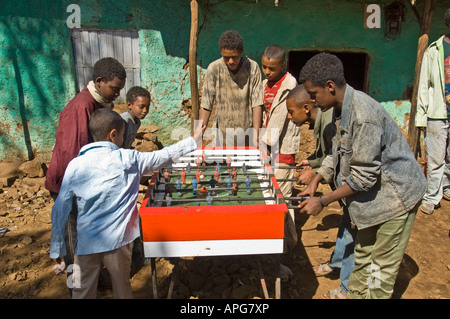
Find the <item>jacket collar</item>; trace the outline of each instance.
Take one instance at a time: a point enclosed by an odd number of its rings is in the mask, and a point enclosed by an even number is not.
[[[289,72],[286,72],[286,77],[284,81],[282,81],[279,91],[280,92],[288,89],[289,81],[289,80],[293,79],[295,80],[295,78]],[[263,85],[265,89],[265,87],[268,81],[269,80],[265,79],[263,81]]]
[[[438,47],[438,48],[442,46],[443,44],[443,40],[444,42],[445,35],[442,36],[433,43]],[[430,46],[433,45],[432,43]]]
[[[89,151],[94,149],[107,148],[105,149],[115,150],[119,149],[119,147],[113,143],[108,141],[100,141],[98,142],[93,142],[86,145],[81,148],[79,153],[78,156],[84,155],[85,154]]]
[[[345,131],[348,132],[350,118],[351,118],[352,101],[354,93],[354,90],[350,85],[346,84],[344,98],[342,106],[341,115],[341,121],[340,128]]]
[[[279,89],[276,97],[274,98],[271,109],[269,114],[272,114],[276,108],[279,104],[280,101],[284,101],[285,97],[290,91],[291,83],[289,82],[293,80],[296,81],[294,77],[288,72],[286,72],[286,76],[285,78],[282,82]],[[266,85],[268,81],[269,80],[265,79],[263,81],[263,88],[265,89]]]

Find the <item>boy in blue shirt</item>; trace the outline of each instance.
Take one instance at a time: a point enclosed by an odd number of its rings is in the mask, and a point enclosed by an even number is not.
[[[61,258],[66,254],[64,239],[64,227],[72,206],[72,201],[76,200],[78,211],[77,229],[78,233],[75,257],[73,298],[96,298],[98,277],[103,264],[107,268],[111,276],[114,295],[117,298],[132,298],[130,279],[130,267],[133,241],[140,235],[139,230],[138,210],[136,205],[140,179],[142,175],[166,165],[172,160],[198,148],[195,140],[191,137],[158,151],[146,153],[120,148],[123,142],[124,122],[120,115],[110,109],[103,108],[94,112],[89,122],[89,129],[95,141],[82,147],[77,157],[72,160],[67,167],[60,191],[52,210],[52,227],[50,257],[55,260],[60,269],[64,269]]]

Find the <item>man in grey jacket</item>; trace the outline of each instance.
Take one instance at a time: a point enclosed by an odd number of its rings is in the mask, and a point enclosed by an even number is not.
[[[320,53],[309,60],[301,71],[298,82],[303,83],[312,101],[318,104],[323,112],[334,106],[333,120],[336,125],[336,135],[333,139],[332,154],[326,157],[313,180],[300,195],[310,195],[310,198],[300,203],[300,211],[313,215],[319,214],[323,208],[332,202],[340,200],[347,206],[352,223],[358,228],[354,254],[355,268],[351,274],[348,285],[349,293],[347,298],[391,298],[399,267],[407,245],[418,206],[426,188],[426,180],[422,171],[398,126],[379,103],[364,93],[356,90],[346,84],[342,63],[335,55]],[[335,183],[336,189],[322,196],[313,197],[321,178]]]

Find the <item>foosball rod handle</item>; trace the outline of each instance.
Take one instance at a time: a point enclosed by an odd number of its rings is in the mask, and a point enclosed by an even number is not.
[[[310,198],[310,196],[308,195],[304,196],[294,197],[284,197],[285,200],[289,200],[294,201],[294,200],[303,201]]]

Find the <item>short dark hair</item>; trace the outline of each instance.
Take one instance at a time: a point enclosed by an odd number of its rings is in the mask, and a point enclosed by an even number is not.
[[[284,50],[281,46],[275,45],[270,45],[264,50],[263,55],[268,59],[280,59],[281,62],[284,62],[285,60],[286,55]]]
[[[446,26],[450,28],[450,8],[448,9],[447,10],[445,14],[445,22]]]
[[[242,38],[238,32],[233,30],[228,30],[224,32],[223,32],[220,38],[219,39],[219,50],[225,49],[230,50],[236,50],[240,52],[243,52],[244,48],[243,46],[243,42]]]
[[[109,133],[114,129],[120,132],[125,125],[125,122],[121,116],[116,112],[109,108],[100,108],[92,113],[89,122],[89,130],[95,142],[96,141],[106,141]]]
[[[138,86],[134,86],[127,91],[126,96],[126,102],[133,103],[134,103],[139,96],[141,96],[148,97],[150,100],[151,98],[149,91],[144,88]]]
[[[299,83],[303,84],[305,82],[309,80],[314,86],[325,87],[328,80],[332,81],[339,87],[343,87],[346,83],[344,75],[344,70],[343,65],[340,59],[336,56],[332,54],[326,53],[319,53],[314,56],[305,64],[300,72],[299,79]]]
[[[293,99],[293,101],[296,106],[300,106],[302,104],[306,103],[310,103],[310,97],[306,90],[302,84],[301,84],[299,85],[298,85],[287,94],[286,100],[289,99]]]
[[[93,81],[100,77],[103,82],[107,82],[112,81],[116,77],[122,80],[126,78],[126,72],[124,67],[119,61],[115,59],[110,57],[106,57],[99,60],[94,64],[93,71]]]

